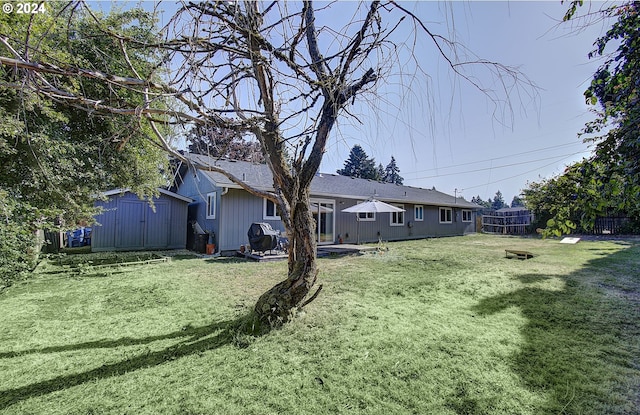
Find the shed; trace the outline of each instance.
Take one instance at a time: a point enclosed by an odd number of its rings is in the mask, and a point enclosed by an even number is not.
[[[91,246],[92,252],[107,251],[125,251],[167,249],[186,249],[187,227],[187,207],[191,199],[163,189],[159,189],[159,196],[153,199],[153,207],[146,200],[142,200],[128,189],[114,189],[101,194],[108,199],[96,201],[95,206],[103,208],[103,212],[95,217],[97,222],[93,227]]]

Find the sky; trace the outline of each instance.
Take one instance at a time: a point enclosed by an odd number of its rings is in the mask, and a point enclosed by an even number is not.
[[[402,103],[393,102],[394,108],[369,114],[362,125],[338,126],[337,138],[327,150],[320,171],[330,173],[342,168],[352,146],[358,143],[377,163],[388,164],[391,156],[395,158],[405,185],[435,189],[469,199],[478,195],[484,200],[494,197],[499,189],[507,204],[529,184],[562,173],[567,165],[589,156],[592,149],[577,136],[584,124],[595,118],[584,101],[583,94],[599,64],[597,60],[589,60],[588,55],[596,38],[606,31],[607,25],[598,24],[578,30],[578,22],[559,25],[567,7],[558,1],[522,2],[518,1],[423,2],[412,4],[417,15],[429,22],[439,33],[450,34],[481,58],[516,67],[537,87],[533,93],[525,87],[511,92],[511,111],[495,111],[495,106],[485,95],[462,80],[454,80],[442,61],[431,74],[428,82],[420,82]],[[432,52],[419,55],[418,59],[426,63],[439,58]],[[492,79],[479,71],[476,76],[486,85],[492,85]]]
[[[411,42],[414,55],[399,55],[400,70],[377,82],[375,94],[366,97],[349,110],[358,116],[338,119],[320,168],[321,173],[334,173],[343,166],[354,144],[362,146],[369,156],[385,167],[394,156],[405,185],[433,189],[468,199],[478,195],[484,200],[493,198],[499,189],[508,204],[530,183],[562,173],[567,165],[589,156],[592,149],[577,136],[584,124],[595,118],[582,98],[600,61],[587,59],[595,40],[607,30],[611,22],[581,27],[580,22],[560,23],[568,7],[559,0],[539,1],[400,1],[401,5],[410,10],[433,31],[461,44],[477,59],[484,59],[517,68],[521,77],[516,85],[509,84],[508,104],[499,104],[465,80],[455,76],[424,34],[415,35],[412,25],[404,25],[396,34],[398,40]],[[477,67],[470,67],[469,76],[485,88],[499,90],[501,79]],[[161,2],[165,18],[170,17],[175,2]],[[599,8],[601,3],[586,3],[580,12]],[[424,73],[417,74],[411,64],[415,61]]]

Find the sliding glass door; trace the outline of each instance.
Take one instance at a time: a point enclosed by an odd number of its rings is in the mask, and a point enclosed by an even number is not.
[[[316,225],[316,239],[319,245],[328,244],[333,244],[335,239],[334,235],[335,221],[335,201],[322,199],[311,199],[311,207]]]

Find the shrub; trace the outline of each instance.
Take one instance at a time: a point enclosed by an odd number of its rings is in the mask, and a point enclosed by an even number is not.
[[[0,190],[0,290],[9,286],[17,280],[25,277],[27,273],[35,267],[37,258],[38,247],[38,240],[34,231],[33,231],[31,222],[25,219],[25,207],[13,198],[9,197],[5,191]]]

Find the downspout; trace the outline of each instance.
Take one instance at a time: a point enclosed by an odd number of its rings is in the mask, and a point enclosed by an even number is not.
[[[222,218],[224,217],[223,214],[223,205],[222,196],[226,195],[228,193],[229,189],[228,187],[223,187],[220,196],[219,216],[218,221],[218,242],[217,240],[218,245],[218,249],[220,254],[222,253],[222,248],[221,250],[222,244],[221,244],[223,232],[222,230],[223,228],[223,223]]]

